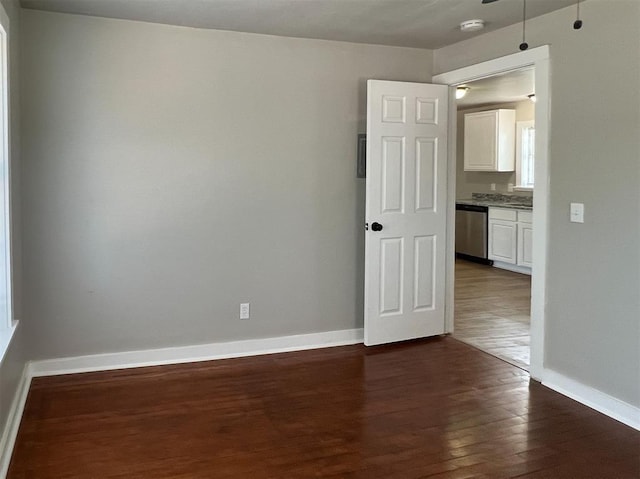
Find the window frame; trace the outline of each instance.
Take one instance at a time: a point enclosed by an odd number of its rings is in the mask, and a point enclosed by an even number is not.
[[[525,130],[529,128],[533,128],[535,133],[535,120],[527,120],[525,121],[520,121],[516,122],[516,184],[514,188],[515,190],[526,191],[533,191],[535,186],[535,176],[534,181],[530,186],[529,184],[523,185],[523,174],[522,161],[523,163],[522,151],[523,135]],[[535,150],[534,151],[534,167],[535,170]],[[534,138],[533,145],[535,149],[535,137]]]
[[[11,220],[11,173],[10,136],[9,95],[9,18],[2,4],[0,4],[0,179],[1,184],[0,193],[2,194],[0,208],[0,232],[4,237],[0,239],[5,245],[4,251],[0,251],[0,255],[5,257],[0,259],[0,273],[4,278],[0,282],[6,284],[6,300],[5,304],[0,303],[0,365],[6,353],[19,321],[13,319],[13,290],[11,253],[12,249]],[[4,268],[1,267],[4,261]]]

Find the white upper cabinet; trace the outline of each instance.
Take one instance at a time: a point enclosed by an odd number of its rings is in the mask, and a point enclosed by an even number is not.
[[[499,109],[465,114],[464,128],[464,171],[502,172],[515,170],[515,110]]]

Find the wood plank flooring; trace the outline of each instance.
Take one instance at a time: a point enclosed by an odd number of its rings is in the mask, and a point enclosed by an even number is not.
[[[392,478],[639,478],[640,433],[529,380],[528,373],[449,337],[370,348],[361,345],[220,361],[33,379],[8,476],[12,479],[161,478]]]
[[[456,260],[454,337],[526,370],[529,366],[530,338],[529,326],[530,320],[531,280],[530,276],[458,259]]]

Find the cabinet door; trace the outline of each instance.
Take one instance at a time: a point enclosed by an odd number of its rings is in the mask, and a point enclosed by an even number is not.
[[[517,254],[517,264],[523,266],[532,267],[532,225],[525,223],[518,223],[517,234],[518,241]]]
[[[490,111],[479,113],[469,114],[465,115],[464,128],[464,169],[468,171],[495,171],[497,158],[497,111]]]
[[[517,223],[515,222],[500,220],[489,220],[489,259],[512,264],[516,264],[516,253]]]

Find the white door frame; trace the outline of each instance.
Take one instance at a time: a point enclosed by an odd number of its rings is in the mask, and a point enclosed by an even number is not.
[[[548,44],[529,50],[509,55],[434,76],[431,82],[449,85],[452,89],[450,97],[448,171],[447,226],[447,257],[445,314],[446,332],[453,332],[454,314],[455,235],[456,165],[456,140],[457,120],[454,87],[458,85],[509,71],[531,66],[535,67],[535,88],[536,100],[535,117],[536,133],[535,190],[533,202],[533,264],[532,271],[530,345],[530,375],[533,379],[542,380],[544,368],[544,345],[545,333],[548,244],[549,198],[549,167],[550,99],[550,50]]]

